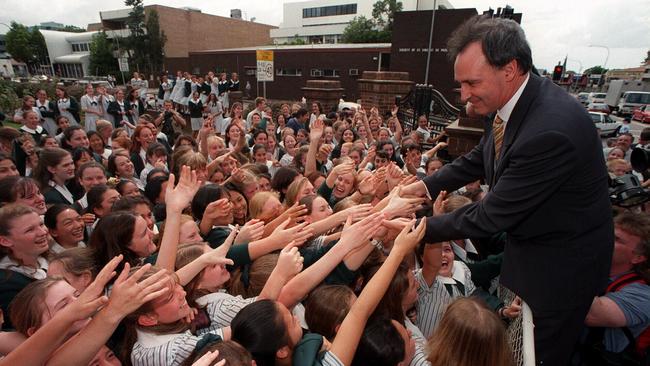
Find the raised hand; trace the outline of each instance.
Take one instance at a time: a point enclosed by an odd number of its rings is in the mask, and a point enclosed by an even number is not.
[[[291,223],[295,223],[301,221],[303,221],[303,217],[307,214],[307,210],[306,205],[296,203],[293,206],[284,211],[280,216],[283,220],[289,219]]]
[[[166,293],[170,290],[170,278],[168,274],[165,270],[161,270],[149,277],[141,281],[140,280],[146,272],[150,270],[151,265],[147,264],[141,267],[129,275],[130,269],[129,263],[125,263],[124,268],[116,280],[113,285],[108,303],[104,310],[117,322],[118,322],[126,316],[136,310],[144,304]]]
[[[371,204],[363,204],[359,205],[356,205],[344,210],[345,212],[345,218],[350,217],[353,223],[357,222],[367,217],[371,214],[373,208]]]
[[[344,175],[349,174],[354,172],[355,170],[354,162],[350,161],[343,163],[339,164],[333,168],[330,174],[331,176],[332,174],[335,179],[336,177]]]
[[[310,141],[313,142],[318,142],[323,134],[324,128],[324,123],[321,118],[317,118],[314,122],[310,130],[309,137]]]
[[[256,219],[252,219],[246,223],[240,230],[235,240],[235,244],[240,244],[248,242],[255,241],[261,239],[264,233],[264,222],[260,220]]]
[[[365,244],[378,233],[381,228],[384,217],[384,213],[375,213],[368,216],[359,222],[352,224],[352,218],[348,216],[342,232],[340,241],[352,246],[353,249]]]
[[[235,240],[235,239],[239,232],[239,225],[236,225],[234,229],[232,229],[230,233],[224,242],[217,248],[213,250],[215,252],[214,255],[222,257],[225,257],[228,252],[232,246]]]
[[[522,309],[522,300],[517,295],[513,301],[512,301],[510,305],[506,306],[502,309],[503,316],[513,319],[517,318],[521,313]]]
[[[394,244],[391,253],[396,250],[396,254],[403,256],[413,251],[418,244],[423,238],[425,233],[426,224],[426,220],[422,219],[417,227],[416,227],[411,231],[415,223],[415,220],[412,220],[410,224],[406,225],[394,241]]]
[[[174,187],[173,183],[175,180],[174,174],[170,174],[169,181],[170,182],[167,186],[165,200],[167,210],[180,211],[187,207],[202,184],[197,178],[195,171],[191,171],[188,166],[182,166],[180,173],[180,178],[177,185]]]
[[[389,201],[387,205],[383,210],[385,212],[391,217],[405,217],[409,216],[415,212],[424,201],[424,198],[405,198],[400,196],[401,186],[391,192]]]
[[[232,210],[232,206],[228,198],[224,198],[214,201],[207,205],[203,215],[204,219],[208,219],[212,222],[217,222],[221,219],[228,218],[231,214]]]
[[[433,204],[433,216],[438,216],[444,214],[445,212],[446,201],[447,191],[443,190],[441,191],[440,191],[436,199]]]
[[[280,253],[275,269],[274,269],[281,277],[287,281],[292,278],[296,275],[302,270],[303,266],[304,258],[300,254],[299,250],[294,241],[291,241],[288,245],[284,247]]]
[[[287,228],[291,220],[287,219],[274,230],[270,237],[273,241],[288,243],[294,241],[297,246],[303,245],[305,241],[313,236],[313,229],[305,229],[308,223],[302,223],[297,225],[290,228]]]
[[[78,320],[90,318],[97,310],[108,302],[108,297],[104,295],[104,288],[108,283],[116,274],[115,270],[124,257],[121,255],[115,257],[104,266],[95,279],[81,294],[77,299],[63,310],[70,312],[70,316]]]
[[[397,186],[403,177],[403,173],[401,169],[393,162],[391,162],[387,167],[387,180],[389,184],[389,189],[392,189]]]
[[[219,355],[218,349],[214,351],[209,351],[207,352],[200,358],[193,363],[192,366],[225,366],[226,364],[226,359],[222,359],[222,360],[218,362],[213,364],[213,361],[215,361]]]

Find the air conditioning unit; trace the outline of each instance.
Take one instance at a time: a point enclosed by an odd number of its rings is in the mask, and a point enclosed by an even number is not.
[[[349,69],[349,75],[354,76],[360,75],[359,74],[358,69]]]
[[[318,69],[312,69],[311,72],[311,76],[314,77],[321,77],[322,75],[322,70]]]

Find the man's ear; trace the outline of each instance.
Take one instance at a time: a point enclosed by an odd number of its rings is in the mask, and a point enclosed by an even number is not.
[[[279,349],[276,353],[276,358],[280,359],[284,359],[290,356],[290,350],[288,346],[283,346],[283,347]]]
[[[518,62],[515,58],[501,68],[504,71],[506,79],[509,82],[513,80],[517,75],[519,73]]]
[[[151,314],[144,314],[137,317],[137,324],[146,327],[153,326],[158,324],[158,321],[156,316]]]

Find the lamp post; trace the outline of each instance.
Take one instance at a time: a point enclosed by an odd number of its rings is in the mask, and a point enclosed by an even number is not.
[[[429,39],[427,53],[427,59],[425,73],[425,77],[424,84],[428,86],[428,80],[430,64],[431,53],[432,45],[432,41],[434,26],[435,16],[435,12],[437,4],[437,0],[433,1],[432,15]]]
[[[604,64],[603,63],[603,68],[607,68],[606,67],[610,53],[610,51],[609,47],[601,45],[589,45],[589,47],[596,48],[602,48],[606,49],[607,52]]]

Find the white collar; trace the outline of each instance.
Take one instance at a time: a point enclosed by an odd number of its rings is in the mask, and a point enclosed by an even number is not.
[[[168,343],[172,341],[176,338],[184,335],[189,336],[193,336],[189,330],[182,333],[164,334],[157,334],[144,331],[136,328],[137,338],[137,342],[141,344],[144,348],[153,348]]]
[[[455,242],[456,241],[451,241],[452,247],[454,252],[462,261],[466,261],[467,259],[467,253],[479,254],[477,250],[469,239],[463,239],[465,244],[465,248],[462,247]]]
[[[67,187],[58,185],[57,183],[51,180],[50,180],[48,184],[55,189],[64,196],[64,198],[70,203],[68,204],[73,204],[74,202],[74,198],[72,194],[68,189]]]
[[[501,108],[497,110],[497,114],[506,124],[509,120],[513,110],[522,94],[530,78],[530,74],[526,74],[526,78],[522,84],[505,105]]]
[[[86,209],[88,207],[87,194],[86,192],[82,198],[77,201],[79,205],[82,209]]]
[[[466,286],[465,279],[466,278],[465,273],[465,267],[462,262],[454,260],[453,263],[453,267],[452,276],[450,277],[438,276],[441,283],[446,284],[455,284],[458,282]]]
[[[17,262],[12,259],[8,256],[4,256],[0,261],[0,269],[5,269],[22,274],[26,276],[37,280],[41,280],[47,278],[48,261],[44,257],[40,256],[37,258],[38,268],[34,268],[26,266],[21,265]]]
[[[37,126],[36,130],[30,128],[25,125],[22,125],[20,129],[27,132],[31,134],[40,134],[43,132],[43,128],[39,125]]]

